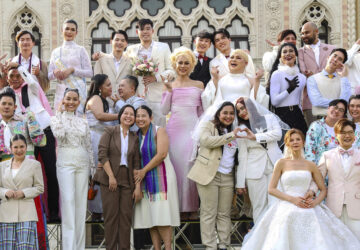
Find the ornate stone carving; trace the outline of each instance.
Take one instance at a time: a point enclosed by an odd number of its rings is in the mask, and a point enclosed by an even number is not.
[[[72,15],[74,10],[73,7],[70,3],[65,3],[60,7],[60,11],[62,15],[68,16]]]
[[[277,0],[268,0],[266,4],[267,9],[273,12],[278,12],[280,7],[280,2]]]
[[[349,48],[353,45],[356,40],[356,11],[355,0],[347,0],[347,6],[348,16],[347,20],[348,36],[348,46]]]

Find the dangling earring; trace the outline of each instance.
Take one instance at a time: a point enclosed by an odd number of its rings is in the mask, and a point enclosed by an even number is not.
[[[101,96],[101,90],[99,88],[99,96]]]

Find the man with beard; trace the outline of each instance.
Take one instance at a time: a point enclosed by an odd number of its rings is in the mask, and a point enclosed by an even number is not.
[[[304,43],[304,46],[298,50],[298,59],[301,73],[305,74],[306,77],[309,77],[314,74],[321,72],[325,68],[327,61],[327,59],[332,51],[332,50],[336,48],[335,46],[323,43],[319,40],[318,35],[319,31],[315,23],[310,22],[306,22],[302,27],[301,32],[301,38]],[[303,98],[303,106],[302,104],[305,119],[309,127],[311,122],[315,120],[312,114],[312,108],[311,103],[308,96],[305,87]]]

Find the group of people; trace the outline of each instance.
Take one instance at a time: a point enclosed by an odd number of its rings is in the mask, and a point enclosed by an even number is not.
[[[234,195],[248,196],[252,206],[252,215],[255,225],[243,242],[243,249],[298,249],[351,249],[360,249],[360,188],[359,184],[360,102],[359,71],[360,59],[360,40],[348,51],[320,42],[316,25],[312,23],[303,24],[301,38],[305,45],[298,50],[296,46],[296,33],[292,30],[281,31],[272,52],[265,52],[263,59],[264,70],[256,70],[249,51],[231,48],[231,38],[227,29],[220,29],[211,34],[205,30],[194,36],[194,52],[184,46],[171,51],[167,44],[153,41],[153,22],[148,19],[140,19],[135,27],[141,43],[128,46],[128,37],[125,31],[114,31],[110,38],[112,54],[97,52],[92,57],[96,62],[93,70],[86,49],[74,42],[79,27],[74,20],[65,20],[62,28],[64,43],[52,52],[49,66],[32,53],[35,40],[30,31],[20,31],[16,37],[20,54],[0,66],[2,73],[0,80],[0,146],[1,156],[0,181],[0,249],[9,249],[25,244],[30,249],[48,249],[46,222],[58,222],[61,214],[63,249],[85,249],[85,221],[87,208],[92,212],[94,220],[104,220],[106,249],[130,249],[131,227],[134,227],[135,245],[143,235],[138,229],[149,229],[154,249],[171,249],[173,227],[180,225],[180,220],[197,219],[200,207],[201,240],[207,249],[227,249],[231,244],[231,212]],[[134,69],[139,58],[156,68],[152,74],[138,75]],[[56,91],[53,110],[45,96],[50,80],[56,81]],[[212,42],[219,53],[214,59],[205,55]],[[86,78],[91,78],[90,89],[86,89]],[[265,72],[265,85],[260,83]],[[352,119],[345,119],[348,112]],[[326,205],[322,203],[326,196]]]

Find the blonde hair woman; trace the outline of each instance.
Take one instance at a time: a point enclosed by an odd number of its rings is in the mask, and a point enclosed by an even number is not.
[[[189,76],[193,70],[196,63],[196,58],[192,51],[184,47],[180,47],[174,51],[171,57],[172,64],[177,75],[173,82],[165,83],[166,91],[163,93],[161,106],[163,114],[166,115],[171,111],[171,116],[166,128],[169,138],[169,151],[170,159],[176,172],[179,196],[180,204],[180,212],[183,212],[182,217],[184,219],[190,216],[194,218],[195,214],[191,215],[190,213],[198,211],[199,201],[195,183],[185,177],[191,168],[190,160],[193,144],[191,137],[191,133],[199,118],[203,111],[201,101],[201,94],[203,90],[203,82],[191,80]]]

